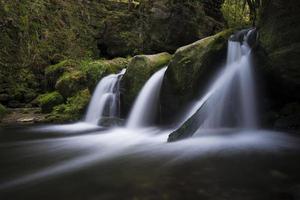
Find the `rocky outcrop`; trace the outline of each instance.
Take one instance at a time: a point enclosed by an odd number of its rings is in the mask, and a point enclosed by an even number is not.
[[[224,21],[220,9],[223,1],[206,0],[204,4],[200,1],[189,1],[163,0],[153,0],[151,1],[144,1],[131,11],[122,15],[117,15],[105,18],[102,30],[99,34],[98,45],[102,55],[110,57],[132,55],[141,53],[145,54],[149,54],[166,51],[171,53],[181,46],[186,45],[195,41],[213,34],[221,30],[224,25]]]
[[[133,57],[127,68],[126,72],[122,79],[121,83],[122,107],[123,108],[122,112],[125,116],[130,109],[134,101],[142,87],[151,76],[154,73],[161,68],[168,65],[171,58],[171,55],[167,53],[158,53],[160,54],[148,55],[140,55]]]
[[[300,124],[299,117],[295,117],[293,113],[283,115],[282,110],[289,105],[300,101],[300,56],[299,58],[300,52],[300,23],[298,19],[300,18],[300,2],[296,0],[285,1],[283,0],[269,0],[263,2],[259,24],[260,40],[260,44],[255,51],[258,70],[261,72],[265,87],[264,93],[266,94],[266,98],[264,101],[264,112],[263,117],[265,121],[264,126],[275,128],[296,130],[296,126],[290,126],[289,123],[295,124]],[[287,123],[286,124],[286,119],[291,122]],[[293,112],[297,112],[296,108]]]
[[[166,72],[162,87],[161,100],[162,118],[166,121],[168,121],[174,117],[174,113],[178,113],[181,109],[185,105],[194,98],[199,96],[206,87],[208,82],[217,71],[222,67],[222,63],[225,61],[227,48],[227,41],[233,30],[227,30],[213,36],[205,38],[187,46],[179,48],[174,55],[170,63]]]

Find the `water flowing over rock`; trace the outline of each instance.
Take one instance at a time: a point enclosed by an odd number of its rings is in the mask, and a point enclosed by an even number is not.
[[[172,58],[168,67],[163,83],[161,97],[162,117],[163,121],[168,122],[173,120],[175,114],[181,114],[180,112],[189,101],[198,97],[202,93],[208,82],[216,73],[220,68],[226,59],[227,41],[230,36],[233,32],[232,30],[227,30],[212,36],[208,37],[191,44],[178,49]]]
[[[120,80],[124,74],[126,70],[124,68],[120,73],[116,74],[112,74],[105,77],[100,81],[96,88],[89,105],[85,119],[85,122],[94,124],[98,124],[99,119],[103,116],[114,117],[119,116],[120,108],[120,98],[119,100],[120,95],[119,86]]]
[[[158,107],[159,96],[163,78],[167,67],[164,67],[154,74],[152,76],[146,83],[139,94],[135,102],[131,112],[127,123],[127,127],[131,128],[135,128],[147,126],[152,125],[155,119],[157,113]]]
[[[238,127],[241,128],[254,129],[257,127],[256,104],[255,102],[256,98],[254,84],[251,61],[251,50],[247,42],[248,36],[256,32],[253,29],[244,33],[244,40],[242,43],[235,41],[229,41],[228,46],[227,63],[225,67],[209,88],[207,92],[188,112],[186,116],[187,121],[177,130],[170,135],[169,140],[172,141],[193,135],[197,130],[201,131],[201,129],[230,128]]]
[[[127,68],[126,72],[121,82],[122,98],[122,113],[125,117],[128,114],[136,98],[144,85],[151,76],[160,69],[167,65],[171,59],[171,55],[168,53],[158,53],[160,54],[148,55],[138,55],[133,57]]]

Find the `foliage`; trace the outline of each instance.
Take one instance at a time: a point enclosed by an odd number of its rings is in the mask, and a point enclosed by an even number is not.
[[[87,89],[79,91],[75,96],[68,98],[66,103],[55,107],[54,108],[51,114],[52,115],[49,115],[47,120],[50,121],[62,121],[60,122],[69,121],[73,121],[78,120],[82,117],[82,113],[84,113],[86,109],[90,99],[90,93],[88,89]]]
[[[54,92],[48,93],[41,95],[37,98],[37,101],[42,110],[43,113],[48,113],[52,111],[53,107],[58,105],[64,102],[64,98],[57,92],[56,91]]]
[[[261,6],[261,0],[225,0],[225,1],[222,7],[222,11],[225,19],[227,20],[229,27],[232,27],[247,26],[252,24],[254,26],[256,22],[258,8]]]
[[[229,27],[237,27],[251,24],[250,18],[249,14],[250,15],[249,7],[247,6],[244,7],[244,3],[242,1],[234,2],[231,0],[225,0],[225,1],[222,7],[222,11],[225,19],[226,19],[227,22]]]

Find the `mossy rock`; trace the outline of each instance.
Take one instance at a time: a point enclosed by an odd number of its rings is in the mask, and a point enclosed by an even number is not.
[[[183,107],[185,105],[194,98],[199,96],[207,86],[207,84],[216,73],[224,64],[226,57],[228,39],[233,32],[233,30],[226,30],[213,36],[208,37],[186,46],[179,48],[173,56],[165,75],[162,87],[161,98],[163,120],[167,121],[171,119],[174,114],[179,112]]]
[[[50,113],[53,109],[56,106],[63,103],[64,101],[64,99],[62,95],[56,91],[54,92],[48,93],[41,95],[37,98],[38,105],[40,106],[43,113]]]
[[[73,96],[67,99],[67,102],[64,104],[56,106],[51,113],[47,118],[46,120],[50,122],[71,122],[80,120],[83,116],[85,112],[91,97],[90,93],[88,89],[85,89],[80,91]]]
[[[61,76],[66,72],[70,72],[75,69],[78,68],[79,64],[77,61],[68,59],[70,60],[65,60],[55,65],[52,65],[46,68],[45,71],[45,75],[47,84],[47,88],[48,90],[52,90],[56,88],[55,87],[56,83]]]
[[[8,112],[6,108],[5,109],[5,105],[4,107],[1,103],[0,106],[0,121],[2,117],[3,118]]]
[[[287,105],[293,102],[300,102],[300,56],[299,58],[300,50],[300,20],[299,22],[300,14],[300,1],[296,0],[287,1],[281,0],[264,0],[260,11],[258,27],[260,38],[259,37],[260,44],[254,51],[255,64],[260,76],[264,90],[265,100],[262,102],[264,109],[262,114],[263,118],[268,118],[267,123],[262,124],[270,128],[277,128],[290,130],[295,125],[289,125],[290,122],[296,124],[296,121],[300,119],[294,115],[288,116],[281,116],[281,110]],[[273,116],[278,116],[276,117],[269,117],[271,112]]]
[[[55,86],[56,90],[65,98],[71,97],[71,96],[75,95],[78,91],[82,90],[87,87],[87,79],[85,73],[81,71],[77,70],[73,71],[64,73],[58,80]]]
[[[121,84],[122,92],[123,100],[122,98],[123,109],[123,113],[127,114],[139,92],[146,82],[151,76],[154,73],[163,67],[168,65],[171,58],[171,55],[167,53],[159,53],[161,54],[149,55],[138,55],[132,58],[131,62],[129,64],[125,74],[122,79]]]
[[[88,81],[88,86],[91,92],[92,91],[93,91],[98,82],[105,76],[110,75],[108,74],[116,73],[123,69],[123,68],[127,68],[130,59],[124,58],[114,58],[116,59],[108,60],[103,60],[87,61],[83,61],[82,60],[80,69],[85,73]]]

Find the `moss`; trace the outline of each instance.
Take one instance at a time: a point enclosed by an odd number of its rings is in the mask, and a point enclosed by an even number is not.
[[[6,108],[1,104],[0,105],[0,119],[4,117],[8,112]]]
[[[63,103],[64,102],[64,98],[57,92],[56,91],[54,92],[48,93],[41,95],[37,98],[37,101],[42,110],[43,113],[50,113],[53,109],[56,106]]]
[[[79,65],[79,63],[77,61],[68,59],[70,60],[65,60],[55,65],[52,65],[48,67],[45,69],[45,73],[47,84],[47,89],[53,90],[57,81],[64,73],[72,70],[78,67]]]
[[[99,81],[105,76],[112,73],[116,73],[122,69],[127,67],[129,62],[129,59],[121,58],[114,58],[116,59],[109,60],[105,60],[87,61],[83,61],[82,60],[80,69],[85,73],[88,81],[88,86],[91,92],[93,90]]]
[[[167,53],[159,53],[161,54],[149,55],[140,55],[133,57],[129,64],[126,72],[121,82],[121,86],[123,90],[124,95],[123,96],[123,101],[124,113],[128,112],[134,100],[145,83],[151,76],[154,73],[161,68],[168,65],[169,62],[171,58],[171,55]]]
[[[76,71],[68,72],[64,73],[63,76],[60,77],[55,86],[56,90],[65,98],[66,98],[70,97],[74,95],[79,91],[87,87],[87,79],[85,73],[81,71],[75,70]]]
[[[54,108],[51,114],[47,117],[47,121],[52,122],[67,122],[76,121],[82,118],[83,114],[84,114],[89,102],[91,97],[90,93],[88,89],[86,89],[80,91],[72,97],[68,98],[66,103],[55,107]]]

